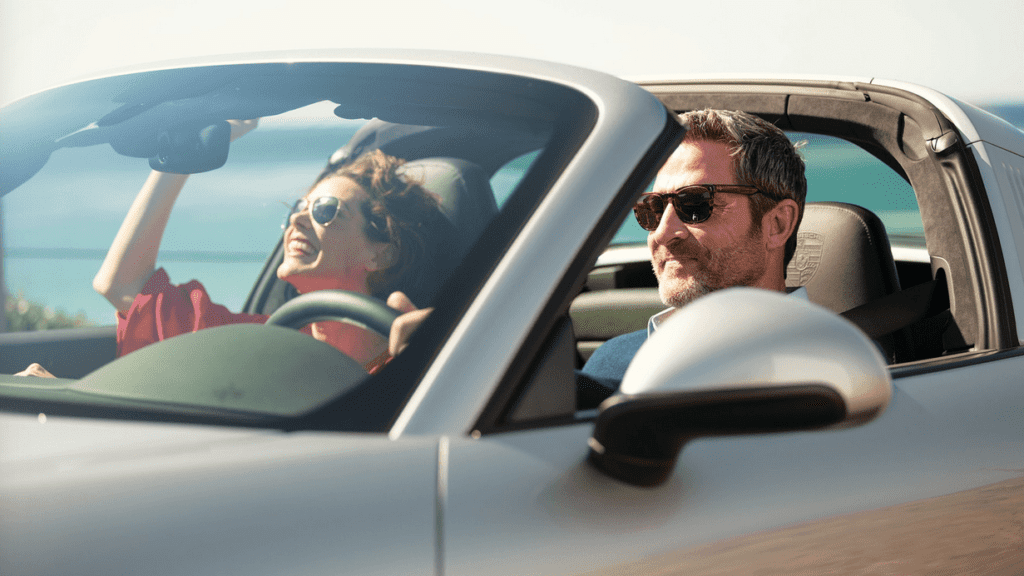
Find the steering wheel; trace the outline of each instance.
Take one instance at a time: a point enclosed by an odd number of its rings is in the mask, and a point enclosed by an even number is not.
[[[287,302],[280,307],[266,320],[266,324],[298,329],[310,323],[320,321],[343,321],[365,327],[387,338],[389,336],[391,324],[401,314],[376,298],[355,292],[334,289],[330,290],[320,290],[301,295]]]

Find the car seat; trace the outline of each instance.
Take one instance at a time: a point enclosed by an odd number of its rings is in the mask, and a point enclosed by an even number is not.
[[[487,177],[482,168],[471,162],[456,158],[435,157],[419,159],[406,163],[400,170],[405,177],[421,182],[423,188],[439,197],[442,211],[454,225],[459,235],[458,242],[461,255],[473,244],[498,210],[494,194]]]
[[[877,216],[867,209],[851,204],[835,202],[812,202],[806,204],[802,220],[798,230],[796,251],[787,268],[786,283],[788,289],[806,288],[810,301],[841,314],[885,296],[900,291],[899,279],[885,227]],[[896,359],[898,344],[891,333],[875,338],[891,363]]]

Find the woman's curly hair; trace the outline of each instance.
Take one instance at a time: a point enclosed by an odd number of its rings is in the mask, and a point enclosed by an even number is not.
[[[422,187],[421,183],[403,176],[399,169],[406,161],[374,150],[345,165],[321,174],[314,185],[328,178],[346,177],[358,184],[371,198],[360,207],[366,220],[365,234],[371,240],[390,244],[387,265],[368,275],[368,286],[373,296],[383,299],[396,290],[404,292],[417,306],[425,306],[431,301],[453,265],[450,255],[457,236],[454,226],[441,210],[439,198]]]

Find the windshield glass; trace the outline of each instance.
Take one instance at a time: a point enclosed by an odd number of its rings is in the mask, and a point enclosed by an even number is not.
[[[578,93],[556,84],[505,75],[418,66],[316,63],[230,66],[148,72],[66,86],[19,101],[3,109],[2,231],[5,329],[0,338],[0,372],[11,376],[35,362],[59,380],[4,378],[0,393],[161,413],[230,412],[235,419],[296,417],[360,389],[372,374],[388,374],[388,406],[359,428],[376,429],[390,421],[415,382],[417,370],[390,371],[385,301],[400,313],[434,307],[432,335],[415,357],[425,362],[594,124],[594,106]],[[324,359],[322,368],[299,362],[305,385],[274,380],[288,377],[282,353]],[[296,297],[322,296],[335,289],[376,299],[326,303]],[[173,382],[161,374],[170,364],[188,373]],[[279,309],[288,313],[270,320],[289,331],[258,328]],[[246,363],[252,364],[245,378],[236,376]]]

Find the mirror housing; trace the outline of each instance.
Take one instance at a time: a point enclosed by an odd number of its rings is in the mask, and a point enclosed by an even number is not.
[[[698,437],[809,430],[855,426],[869,421],[884,412],[893,392],[886,362],[874,343],[849,321],[805,300],[762,289],[732,288],[705,296],[674,313],[640,349],[630,364],[618,393],[602,402],[590,444],[589,463],[612,477],[637,486],[655,486],[664,482],[673,471],[679,452],[687,442]]]
[[[207,125],[195,126],[182,126],[162,131],[157,135],[156,155],[149,159],[150,168],[161,172],[184,174],[192,174],[218,169],[226,163],[230,145],[230,125],[224,120]]]

